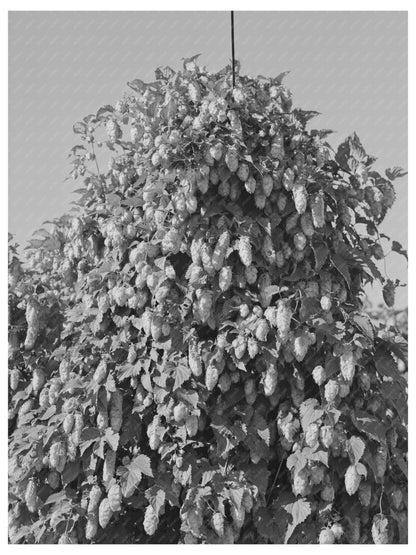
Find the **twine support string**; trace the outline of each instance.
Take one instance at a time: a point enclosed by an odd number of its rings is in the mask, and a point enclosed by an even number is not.
[[[232,57],[232,61],[233,85],[233,89],[235,86],[235,50],[234,29],[234,11],[231,11],[231,39]]]

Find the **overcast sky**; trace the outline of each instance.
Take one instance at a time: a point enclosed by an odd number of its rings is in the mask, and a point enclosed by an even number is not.
[[[78,185],[72,181],[63,182],[69,170],[67,155],[77,138],[72,134],[72,124],[105,104],[114,103],[127,90],[126,83],[136,77],[146,81],[154,79],[154,68],[163,65],[179,68],[182,58],[201,52],[200,62],[215,72],[230,62],[230,12],[11,12],[9,16],[9,229],[21,244],[46,220],[66,212],[75,196],[71,193]],[[375,167],[379,170],[398,165],[407,168],[407,14],[402,12],[235,12],[236,54],[242,65],[242,72],[253,75],[275,76],[285,70],[291,70],[285,82],[292,90],[295,105],[322,113],[314,122],[314,127],[334,129],[331,142],[334,146],[353,131],[357,132],[368,152],[379,157]],[[397,201],[381,229],[407,247],[407,179],[397,181]],[[389,276],[407,281],[406,263],[393,253],[386,260]],[[403,288],[397,293],[397,306],[407,306],[407,290]],[[380,292],[378,288],[369,294],[375,303],[380,301]]]

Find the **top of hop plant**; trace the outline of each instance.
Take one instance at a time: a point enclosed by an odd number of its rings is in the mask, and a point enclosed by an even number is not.
[[[114,106],[105,106],[73,127],[92,146],[93,152],[80,145],[73,148],[73,178],[83,175],[101,156],[94,151],[94,144],[101,148],[104,143],[114,152],[106,174],[87,176],[88,193],[79,200],[84,207],[97,194],[104,202],[97,207],[109,226],[108,212],[120,205],[144,206],[174,192],[178,210],[173,218],[165,218],[161,224],[150,209],[142,224],[142,239],[155,231],[162,241],[163,232],[170,232],[165,241],[165,251],[174,240],[173,250],[179,251],[185,225],[193,224],[190,216],[202,215],[206,219],[214,215],[228,217],[239,223],[240,234],[254,233],[258,226],[266,226],[270,236],[280,233],[281,248],[277,257],[280,277],[295,280],[310,277],[327,265],[337,268],[348,288],[352,288],[354,270],[360,270],[359,291],[362,284],[375,278],[383,282],[386,304],[393,305],[395,284],[381,275],[374,262],[384,257],[377,228],[396,198],[391,181],[405,174],[398,168],[387,170],[385,178],[371,168],[375,159],[366,153],[356,134],[350,135],[335,153],[326,141],[329,130],[307,130],[307,123],[317,113],[292,107],[291,93],[282,83],[285,72],[275,78],[236,76],[236,87],[232,86],[231,67],[213,74],[197,64],[197,56],[185,60],[181,72],[165,67],[156,70],[156,81],[147,84],[137,78],[128,84],[135,94],[126,96]],[[393,242],[392,250],[404,252],[398,242]],[[118,241],[120,249],[128,246],[121,236]],[[363,232],[356,233],[360,223]],[[130,199],[120,201],[120,195]]]

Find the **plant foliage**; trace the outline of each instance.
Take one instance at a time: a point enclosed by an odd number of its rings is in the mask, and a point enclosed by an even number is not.
[[[407,382],[397,365],[406,365],[406,341],[399,331],[367,316],[362,287],[375,280],[383,282],[385,303],[392,307],[397,284],[381,275],[375,262],[384,257],[378,227],[396,197],[391,180],[404,174],[400,168],[388,170],[385,178],[372,168],[373,160],[354,133],[334,153],[326,140],[329,130],[308,129],[314,112],[293,108],[290,91],[281,83],[285,73],[275,78],[237,76],[233,89],[229,66],[214,75],[198,65],[196,57],[184,60],[182,71],[159,67],[154,83],[130,82],[131,92],[113,106],[105,106],[73,126],[80,142],[71,150],[72,178],[82,180],[75,211],[55,220],[48,229],[40,229],[30,242],[26,262],[21,262],[12,240],[9,249],[9,534],[11,543],[368,543],[406,543],[407,525]],[[99,168],[109,151],[107,170]]]

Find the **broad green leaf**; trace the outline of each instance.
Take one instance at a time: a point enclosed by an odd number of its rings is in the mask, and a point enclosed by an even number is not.
[[[179,469],[175,466],[173,470],[173,474],[176,480],[180,484],[184,487],[188,486],[192,483],[193,479],[192,472],[192,467],[189,463],[188,465],[184,464],[181,469]]]
[[[55,504],[67,498],[65,491],[61,491],[56,493],[52,494],[45,500],[44,504],[47,505],[51,504]]]
[[[287,460],[287,466],[290,471],[293,467],[297,473],[301,471],[306,465],[308,461],[308,457],[306,455],[305,450],[301,451],[298,451],[290,455]],[[308,447],[309,450],[308,455],[312,451]]]
[[[259,535],[274,544],[279,544],[283,543],[286,529],[290,516],[280,507],[279,511],[273,508],[267,507],[262,507],[256,511],[254,515],[254,525]]]
[[[349,270],[348,265],[345,261],[345,259],[340,256],[336,254],[332,254],[330,258],[333,265],[338,271],[344,279],[349,287],[350,287],[351,283],[351,279]]]
[[[62,474],[62,482],[65,487],[67,485],[78,477],[80,471],[80,467],[79,460],[67,463]]]
[[[267,490],[270,474],[270,470],[268,469],[268,465],[265,461],[261,460],[258,464],[251,464],[241,465],[241,470],[243,471],[248,482],[250,482],[257,487],[260,494],[265,495]]]
[[[406,176],[408,172],[405,172],[402,168],[398,167],[393,167],[395,168],[389,168],[385,170],[385,173],[387,177],[390,181],[394,181],[395,179],[400,178]]]
[[[223,458],[227,453],[235,448],[240,442],[244,438],[235,435],[236,430],[231,426],[227,426],[223,424],[216,424],[214,419],[211,425],[213,431],[217,441],[218,452],[219,452]]]
[[[356,413],[351,413],[351,418],[353,423],[360,432],[362,432],[370,438],[375,440],[380,443],[385,444],[386,440],[385,433],[385,427],[379,420],[368,413],[364,411],[356,411]]]
[[[87,125],[83,122],[78,122],[73,125],[73,132],[77,134],[86,134],[87,130]]]
[[[313,298],[303,298],[301,301],[301,306],[299,312],[299,317],[302,322],[306,321],[312,316],[318,314],[321,310],[320,304],[318,300]]]
[[[374,358],[374,362],[377,370],[381,375],[394,379],[392,380],[404,381],[398,370],[397,363],[389,352],[381,345],[379,345],[375,353]]]
[[[328,453],[327,451],[319,450],[319,446],[315,448],[306,447],[302,450],[302,454],[304,455],[307,460],[311,460],[323,463],[324,465],[328,467]]]
[[[359,462],[355,465],[357,473],[365,478],[367,477],[367,470],[365,466],[360,462]]]
[[[178,398],[183,400],[187,402],[191,406],[194,408],[198,407],[197,406],[199,401],[199,397],[197,392],[190,392],[183,389],[181,389],[176,391],[176,394]]]
[[[143,386],[148,392],[152,393],[153,391],[153,389],[151,381],[150,374],[148,371],[144,371],[146,372],[141,376],[141,382]]]
[[[121,200],[120,196],[114,193],[110,193],[106,195],[106,202],[113,208],[118,208],[120,205]]]
[[[245,489],[240,487],[235,487],[237,488],[229,488],[228,493],[229,491],[229,496],[231,500],[238,510],[240,510],[243,497]]]
[[[97,439],[101,436],[100,432],[97,428],[93,427],[87,427],[85,428],[84,428],[81,435],[81,439],[84,441],[88,441]]]
[[[93,438],[82,442],[80,445],[80,452],[82,456],[89,447],[97,442],[101,442],[97,438]]]
[[[111,448],[114,451],[116,451],[118,447],[120,438],[119,433],[115,433],[111,428],[107,428],[105,432],[104,438],[106,442]]]
[[[289,470],[291,470],[295,465],[298,459],[299,452],[297,452],[289,455],[286,461],[286,465]]]
[[[282,71],[277,77],[273,77],[272,80],[273,84],[276,85],[280,85],[285,77],[290,74],[290,71]]]
[[[110,105],[105,105],[98,110],[96,115],[96,119],[102,119],[102,116],[109,114],[107,113],[112,113],[114,112],[114,108]]]
[[[368,337],[373,341],[374,339],[374,329],[371,320],[367,315],[356,313],[352,315],[351,314],[350,318],[364,334]]]
[[[147,490],[145,494],[147,499],[157,515],[159,514],[165,503],[166,499],[166,493],[156,485]]]
[[[393,460],[397,465],[403,473],[406,478],[408,478],[408,464],[405,460],[402,453],[401,452],[398,448],[393,448],[392,450]]]
[[[213,479],[218,472],[217,470],[208,470],[203,473],[201,481],[201,486],[204,486],[208,484],[212,483]]]
[[[354,133],[345,139],[339,146],[335,156],[335,160],[343,170],[349,172],[352,170],[353,172],[357,171],[360,166],[363,167],[370,165],[375,159],[367,155],[356,133]]]
[[[402,421],[407,424],[407,414],[408,410],[407,403],[404,403],[403,401],[405,393],[403,386],[400,382],[383,382],[380,387],[380,390],[384,397],[390,401],[393,405]]]
[[[311,504],[304,499],[299,499],[293,503],[286,505],[283,507],[292,517],[292,522],[288,526],[285,537],[284,543],[287,543],[294,531],[297,526],[306,520],[306,519],[311,513]]]
[[[408,258],[407,250],[403,248],[401,244],[397,241],[393,240],[391,246],[391,250],[397,253],[403,255],[407,260]]]
[[[328,246],[324,243],[315,241],[312,245],[312,249],[314,253],[315,261],[315,272],[319,272],[325,263],[328,257],[329,253]]]
[[[326,377],[329,378],[338,373],[340,369],[340,361],[339,357],[331,357],[333,356],[329,357],[325,363],[325,367]]]
[[[188,380],[191,376],[191,371],[189,367],[184,364],[178,364],[174,370],[174,376],[175,380],[173,388],[174,391],[180,387],[181,387],[184,382]]]
[[[264,291],[267,296],[272,296],[272,295],[280,293],[281,289],[280,287],[275,285],[272,285],[265,288]]]
[[[151,467],[151,462],[149,457],[145,455],[142,454],[136,455],[130,464],[135,463],[140,471],[147,476],[153,477],[153,473]]]
[[[39,417],[39,420],[47,420],[56,413],[56,407],[54,404],[47,409],[43,415]]]
[[[267,428],[261,430],[260,429],[258,430],[257,431],[258,436],[265,442],[267,446],[270,446],[270,430]]]
[[[121,485],[123,496],[128,497],[132,496],[136,488],[140,483],[142,478],[142,474],[140,461],[134,459],[131,463],[126,466],[124,471],[121,477]]]
[[[300,405],[299,409],[301,417],[301,421],[302,429],[306,431],[310,424],[315,422],[319,420],[323,416],[324,412],[322,409],[317,409],[319,403],[315,398],[310,398],[305,401]]]

